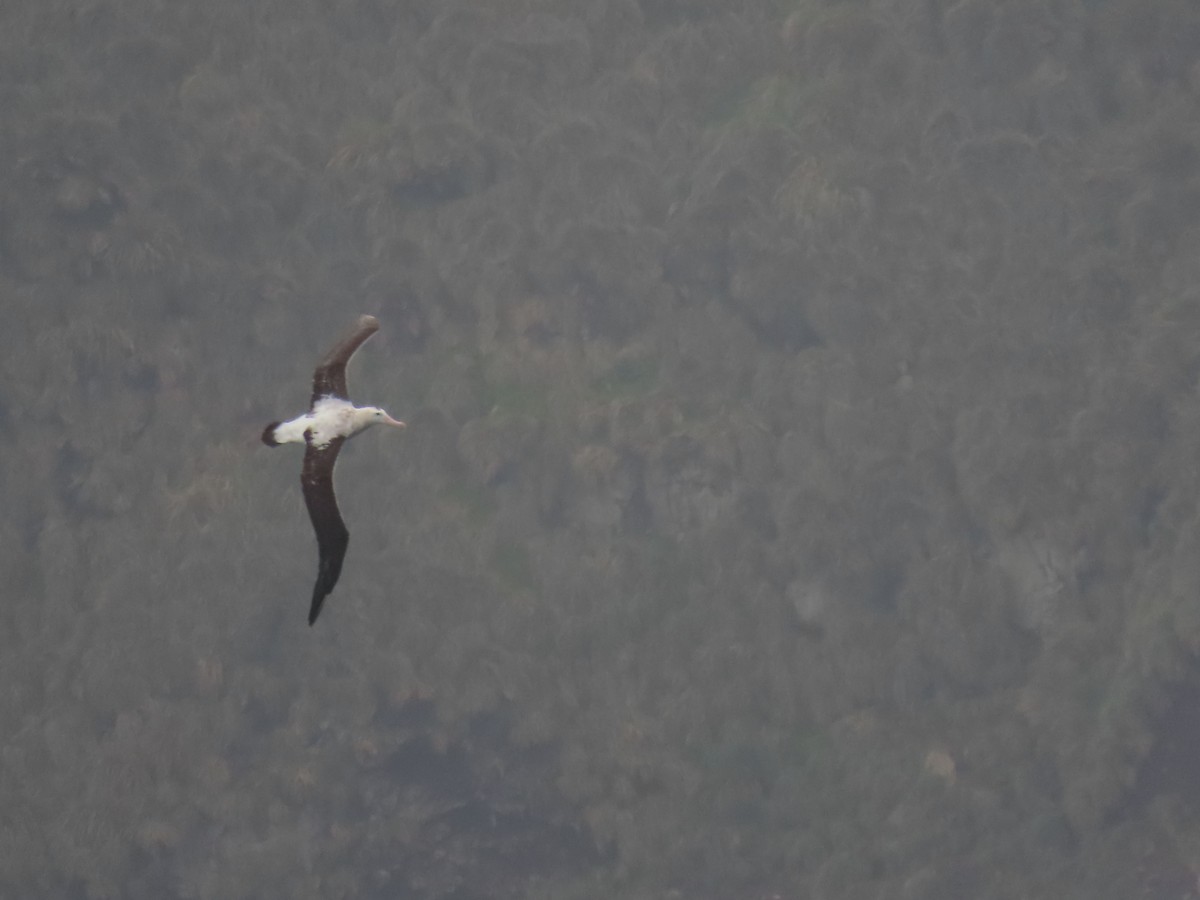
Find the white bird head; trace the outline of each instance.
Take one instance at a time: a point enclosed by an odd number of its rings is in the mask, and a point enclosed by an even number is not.
[[[375,407],[363,407],[355,410],[356,430],[361,430],[377,424],[385,424],[401,428],[406,427],[406,423],[393,418],[381,408]]]

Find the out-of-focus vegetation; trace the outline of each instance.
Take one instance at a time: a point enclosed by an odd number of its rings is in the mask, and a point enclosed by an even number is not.
[[[269,1],[9,0],[0,7],[0,487],[6,596],[0,615],[0,891],[4,896],[250,898],[1126,898],[1195,896],[1200,844],[1194,750],[1200,737],[1200,397],[1200,9],[1187,0],[760,0]],[[342,458],[339,492],[353,536],[346,573],[316,629],[303,623],[315,553],[296,485],[299,460],[256,443],[263,422],[301,408],[316,354],[358,312],[377,313],[386,329],[355,362],[355,394],[410,420],[407,433],[360,437]]]

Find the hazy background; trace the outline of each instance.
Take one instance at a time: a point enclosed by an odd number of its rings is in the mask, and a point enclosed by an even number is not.
[[[204,0],[7,0],[0,9],[0,799],[0,894],[65,898],[645,898],[723,900],[1196,897],[1200,857],[1200,477],[1200,9],[1190,0],[552,0]],[[407,433],[369,431],[342,454],[338,490],[352,537],[345,573],[314,629],[304,624],[317,554],[298,488],[299,452],[260,445],[262,424],[303,410],[314,361],[360,312],[384,323],[351,369],[352,395],[410,421]]]

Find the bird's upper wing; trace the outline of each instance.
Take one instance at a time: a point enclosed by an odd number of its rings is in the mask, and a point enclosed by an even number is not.
[[[302,489],[307,509],[317,538],[319,553],[319,570],[314,587],[308,621],[311,626],[315,621],[326,598],[338,581],[349,540],[349,534],[339,512],[334,491],[333,472],[338,453],[345,439],[338,437],[322,448],[315,447],[311,442],[307,444],[301,475]]]
[[[330,396],[348,400],[346,377],[346,367],[349,360],[359,347],[364,342],[379,329],[379,322],[375,317],[363,314],[352,329],[330,349],[317,366],[314,373],[312,402],[315,403],[320,397]]]

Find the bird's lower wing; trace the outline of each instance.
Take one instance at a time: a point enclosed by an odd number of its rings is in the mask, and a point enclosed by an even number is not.
[[[326,598],[338,581],[348,545],[349,535],[338,509],[333,484],[334,463],[345,438],[336,438],[323,448],[316,448],[310,443],[306,448],[301,477],[304,499],[317,538],[319,553],[319,569],[313,591],[308,621],[310,625],[314,623]]]

